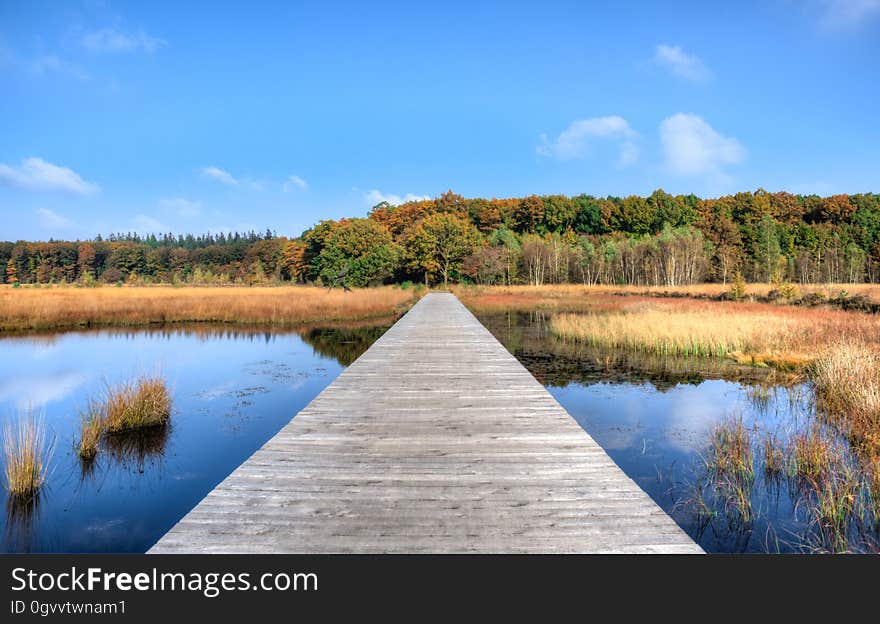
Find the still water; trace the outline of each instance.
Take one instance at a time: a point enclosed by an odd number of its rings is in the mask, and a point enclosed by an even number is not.
[[[817,530],[809,493],[804,491],[803,484],[779,474],[766,474],[761,440],[772,435],[781,447],[816,423],[809,385],[794,379],[777,377],[767,371],[720,361],[640,356],[567,344],[555,338],[548,329],[549,314],[540,312],[524,313],[512,312],[478,316],[497,338],[543,383],[557,400],[639,486],[708,552],[734,553],[747,552],[763,553],[824,551],[829,547]],[[708,446],[715,426],[732,420],[741,421],[751,436],[754,455],[755,477],[747,490],[749,518],[745,519],[723,490],[715,490],[707,472]],[[854,517],[847,530],[847,550],[877,552],[880,536],[875,516],[869,515],[866,522]],[[850,465],[857,465],[844,440],[837,436],[837,450]]]
[[[384,325],[354,329],[317,329],[300,333],[197,327],[162,330],[102,331],[0,339],[0,421],[8,421],[29,410],[43,420],[55,445],[50,476],[38,499],[26,507],[5,502],[0,552],[143,552],[225,477],[273,435],[388,328]],[[760,439],[770,434],[783,442],[815,423],[808,386],[752,368],[717,361],[645,357],[568,345],[554,338],[547,329],[548,315],[538,312],[480,315],[480,320],[545,386],[624,471],[709,552],[805,552],[825,550],[798,482],[762,473]],[[169,426],[141,434],[109,439],[92,465],[81,463],[74,449],[81,408],[105,386],[145,374],[160,373],[168,382],[175,402]],[[742,421],[755,443],[755,478],[749,489],[749,517],[747,522],[706,479],[707,445],[715,426],[732,418]],[[875,516],[873,523],[854,522],[848,529],[851,550],[876,552],[880,537]]]
[[[0,523],[0,552],[144,552],[227,475],[272,436],[388,328],[383,326],[355,329],[315,329],[301,334],[204,328],[163,330],[107,331],[0,339],[0,421],[13,420],[29,410],[43,421],[54,446],[49,478],[37,501],[24,507],[7,502]],[[79,414],[89,398],[99,396],[104,386],[145,374],[160,373],[168,382],[175,403],[169,426],[142,434],[111,438],[92,465],[83,465],[74,449],[79,424]]]

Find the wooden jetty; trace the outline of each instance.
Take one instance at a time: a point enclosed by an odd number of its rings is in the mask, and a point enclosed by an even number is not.
[[[612,552],[629,553],[701,553],[701,548],[626,475],[523,366],[492,335],[451,293],[429,293],[279,432],[215,488],[149,551],[155,553],[548,553]]]

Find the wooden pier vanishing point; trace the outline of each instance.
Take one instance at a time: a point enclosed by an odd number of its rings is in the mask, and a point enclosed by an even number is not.
[[[216,487],[151,548],[150,553],[662,553],[699,553],[703,550],[626,475],[523,366],[493,336],[451,293],[429,293],[280,431]]]

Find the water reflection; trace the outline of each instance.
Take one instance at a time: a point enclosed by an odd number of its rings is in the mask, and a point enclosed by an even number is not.
[[[33,495],[25,497],[13,496],[7,496],[5,508],[5,521],[4,542],[10,545],[9,551],[18,552],[34,552],[35,547],[41,500],[45,497],[45,493],[38,492]]]
[[[15,416],[21,404],[42,404],[46,422],[57,441],[51,473],[40,497],[27,501],[6,500],[0,552],[144,552],[219,482],[260,447],[389,327],[388,319],[378,324],[276,331],[269,328],[207,325],[101,330],[0,338],[0,423]],[[80,426],[79,412],[90,398],[100,393],[105,382],[114,383],[160,369],[173,392],[174,408],[169,425],[103,437],[96,459],[83,463],[74,449]]]
[[[110,458],[122,467],[133,468],[140,473],[144,472],[145,463],[149,460],[159,462],[163,457],[172,429],[172,424],[166,424],[131,431],[109,434],[102,441],[102,450],[106,450]]]
[[[359,357],[386,331],[387,327],[381,327],[350,329],[335,329],[321,328],[308,330],[300,334],[303,340],[312,346],[316,353],[326,356],[335,358],[341,365],[348,366]]]

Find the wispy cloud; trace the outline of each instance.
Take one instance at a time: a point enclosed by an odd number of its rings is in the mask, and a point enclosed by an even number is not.
[[[158,201],[161,208],[172,210],[178,215],[184,217],[191,217],[200,215],[202,211],[202,204],[200,201],[187,199],[178,197],[172,198],[162,198]]]
[[[820,0],[821,10],[821,22],[825,27],[833,29],[847,29],[860,26],[872,19],[880,17],[880,0]]]
[[[94,52],[107,53],[123,53],[141,51],[151,54],[161,47],[168,44],[165,40],[147,35],[142,29],[136,32],[126,32],[117,28],[109,27],[85,33],[81,38],[81,42],[84,47]]]
[[[656,63],[678,77],[695,82],[704,81],[710,78],[712,74],[706,65],[697,56],[685,53],[681,47],[664,44],[656,46],[654,58]]]
[[[36,76],[42,76],[52,74],[56,74],[68,76],[81,80],[85,80],[89,78],[88,73],[78,65],[64,60],[57,56],[52,54],[46,54],[23,63],[19,63],[25,70]]]
[[[134,222],[137,230],[143,233],[149,234],[150,233],[156,234],[170,231],[170,228],[153,217],[143,214],[139,214],[134,217]]]
[[[398,205],[409,202],[426,200],[431,198],[425,195],[419,195],[411,193],[407,193],[402,196],[391,193],[386,193],[376,189],[363,192],[364,201],[371,206],[386,202],[392,205]]]
[[[204,177],[218,181],[228,186],[234,186],[248,189],[256,191],[264,191],[268,183],[264,180],[255,179],[246,177],[242,178],[238,178],[234,176],[229,172],[221,168],[214,166],[208,166],[200,169],[200,173]]]
[[[537,148],[538,154],[563,160],[582,158],[589,153],[591,145],[598,140],[610,141],[617,145],[619,152],[618,164],[629,165],[637,161],[639,154],[639,149],[635,142],[638,135],[624,118],[616,115],[590,118],[574,121],[551,142],[545,134],[540,135],[541,143]]]
[[[40,158],[31,157],[22,161],[19,166],[15,167],[0,163],[0,185],[27,190],[42,191],[59,191],[77,195],[85,195],[97,193],[100,189],[97,184],[86,181],[72,169],[50,163]]]
[[[718,176],[723,175],[725,166],[738,164],[744,160],[746,151],[737,139],[723,136],[702,118],[693,114],[679,113],[663,120],[660,125],[660,135],[667,168],[674,173],[685,175],[693,175],[708,174]]]
[[[201,168],[201,172],[203,176],[216,180],[224,184],[232,186],[237,186],[240,182],[228,172],[215,166],[210,166]]]
[[[286,192],[296,189],[307,190],[309,187],[308,183],[301,177],[297,175],[291,175],[285,181],[283,185],[283,190]]]
[[[68,230],[74,228],[74,223],[68,218],[58,213],[47,208],[40,208],[36,210],[40,224],[44,229],[55,230]]]

